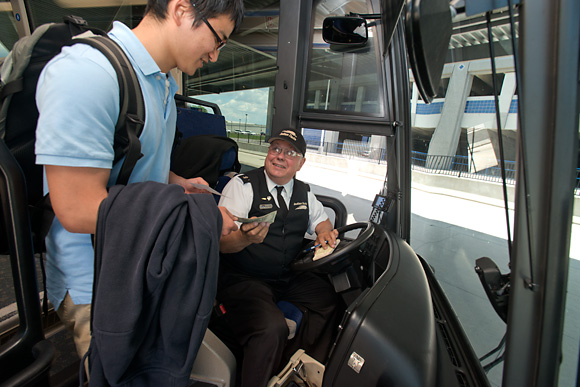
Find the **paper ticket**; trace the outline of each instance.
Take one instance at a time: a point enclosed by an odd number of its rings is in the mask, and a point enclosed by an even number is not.
[[[215,194],[220,196],[224,196],[224,195],[208,186],[203,184],[195,183],[188,182],[190,185],[198,189],[207,191],[210,193]]]
[[[328,249],[318,248],[318,249],[315,253],[312,259],[314,261],[318,260],[331,254],[336,248],[340,242],[340,239],[336,239],[336,244],[334,248],[330,247],[326,248]]]

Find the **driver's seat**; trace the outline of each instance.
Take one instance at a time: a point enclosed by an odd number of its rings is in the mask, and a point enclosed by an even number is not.
[[[235,385],[236,375],[236,358],[230,349],[208,328],[200,347],[190,375],[190,379],[196,381],[211,383],[219,387],[229,387]],[[333,197],[322,195],[316,195],[317,199],[322,203],[324,207],[330,208],[334,213],[334,227],[339,228],[346,225],[347,211],[343,203],[339,200]],[[289,325],[289,331],[298,332],[303,316],[303,314],[297,306],[287,302],[282,301],[278,303],[278,307],[283,311]]]

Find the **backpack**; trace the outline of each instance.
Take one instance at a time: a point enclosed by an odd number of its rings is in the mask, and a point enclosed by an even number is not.
[[[39,26],[31,35],[18,40],[6,58],[0,62],[0,137],[22,169],[26,182],[31,225],[36,253],[41,251],[44,239],[53,218],[49,198],[43,195],[43,169],[41,165],[36,165],[34,151],[36,126],[39,114],[35,102],[35,94],[39,75],[46,64],[55,56],[60,53],[62,47],[78,43],[86,43],[99,50],[108,58],[116,72],[120,90],[120,112],[114,135],[115,164],[126,155],[116,184],[126,184],[137,161],[142,157],[139,136],[144,126],[145,114],[144,103],[139,82],[132,65],[123,50],[101,30],[89,27],[84,19],[74,16],[66,16],[63,23],[50,23]],[[8,243],[5,232],[0,232],[0,252],[8,251]]]

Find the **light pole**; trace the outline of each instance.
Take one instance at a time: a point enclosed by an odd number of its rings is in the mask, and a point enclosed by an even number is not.
[[[250,135],[247,130],[247,112],[245,115],[245,122],[244,131],[247,135],[248,139],[248,144],[250,141],[249,142],[250,138]]]

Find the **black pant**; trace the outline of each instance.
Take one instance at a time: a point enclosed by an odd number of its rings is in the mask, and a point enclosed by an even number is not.
[[[234,282],[230,282],[226,288],[218,290],[217,299],[225,306],[226,312],[224,318],[227,325],[243,349],[243,358],[241,376],[241,387],[256,387],[265,386],[270,378],[278,371],[286,346],[293,351],[302,348],[311,356],[322,362],[325,362],[336,327],[336,310],[339,300],[332,287],[327,281],[311,273],[304,273],[295,276],[289,281],[267,283],[261,280],[245,277],[241,277]],[[288,342],[288,328],[283,313],[275,304],[281,300],[287,301],[302,309],[305,313],[299,331],[294,339]]]

